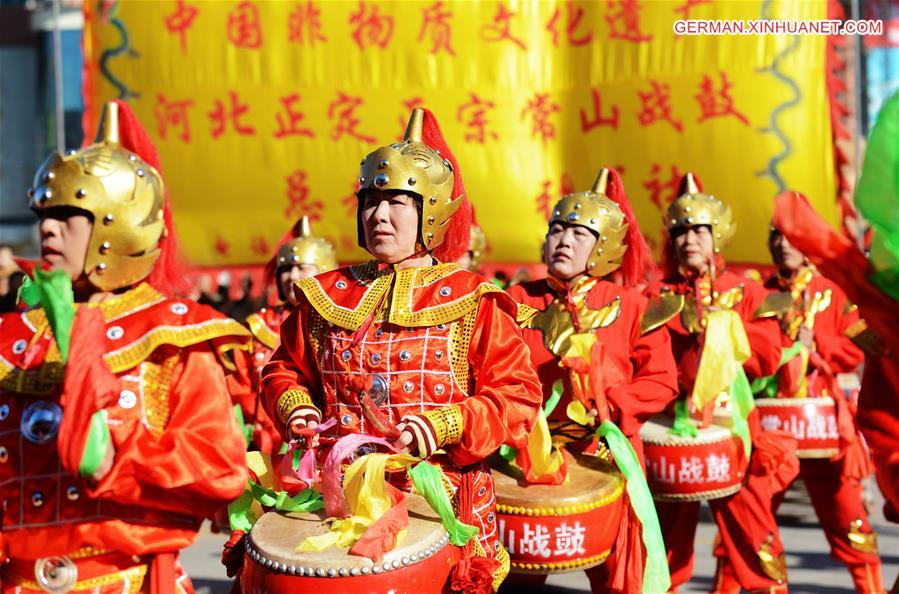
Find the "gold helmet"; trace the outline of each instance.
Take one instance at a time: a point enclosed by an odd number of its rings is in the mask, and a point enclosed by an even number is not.
[[[587,263],[587,273],[592,276],[603,277],[618,269],[622,264],[627,248],[625,241],[628,228],[626,218],[617,203],[606,195],[611,170],[604,168],[599,172],[591,191],[570,194],[563,196],[553,209],[549,224],[558,222],[583,226],[597,234],[596,246]]]
[[[402,142],[381,147],[366,156],[361,165],[358,196],[362,197],[365,192],[372,189],[401,191],[417,195],[423,200],[419,226],[420,238],[424,246],[431,251],[443,242],[450,219],[463,202],[462,196],[453,197],[454,175],[453,164],[440,153],[439,149],[434,149],[423,142],[423,128],[425,124],[425,110],[416,107],[412,113]],[[359,246],[366,247],[361,221],[361,207],[358,216]]]
[[[736,227],[730,207],[713,195],[702,193],[692,173],[688,171],[683,178],[681,194],[668,207],[665,218],[665,225],[670,233],[679,228],[703,225],[707,225],[711,228],[714,241],[714,250],[716,254],[729,243],[735,233]]]
[[[163,212],[164,200],[163,180],[157,170],[136,155],[124,149],[119,142],[118,105],[112,101],[105,105],[96,139],[92,145],[64,155],[54,151],[38,169],[29,192],[32,208],[36,213],[58,207],[73,207],[93,214],[93,228],[86,255],[84,271],[91,283],[102,291],[109,291],[130,286],[149,276],[160,255],[159,243],[165,231]]]
[[[320,273],[328,271],[337,267],[336,250],[326,239],[312,235],[310,224],[308,217],[303,215],[298,227],[296,236],[284,242],[278,249],[276,255],[276,268],[286,267],[304,264],[315,265]]]
[[[472,224],[470,228],[470,241],[469,245],[470,263],[470,270],[477,270],[483,262],[485,257],[488,245],[486,236],[483,230],[477,224]]]

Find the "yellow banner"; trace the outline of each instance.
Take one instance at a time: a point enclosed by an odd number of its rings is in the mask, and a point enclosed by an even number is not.
[[[399,138],[412,105],[425,105],[435,112],[461,167],[468,193],[491,244],[490,261],[537,262],[550,206],[563,192],[587,189],[601,165],[618,167],[647,238],[657,244],[662,229],[661,214],[682,172],[695,171],[707,190],[733,205],[739,230],[727,254],[732,261],[768,262],[765,243],[773,196],[785,187],[804,192],[829,221],[835,221],[833,157],[824,63],[826,38],[818,36],[677,36],[673,29],[678,19],[824,19],[826,2],[674,0],[373,2],[161,0],[150,2],[85,1],[86,125],[91,126],[104,99],[127,97],[158,145],[186,255],[197,265],[247,264],[267,260],[277,239],[301,214],[309,214],[316,230],[336,242],[342,262],[364,258],[355,244],[355,183],[360,159],[373,148]]]

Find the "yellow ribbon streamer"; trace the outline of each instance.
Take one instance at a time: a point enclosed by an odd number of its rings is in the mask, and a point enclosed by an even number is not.
[[[369,527],[394,506],[389,495],[385,478],[385,472],[388,467],[393,470],[407,467],[419,461],[416,457],[406,454],[372,453],[361,457],[351,464],[344,474],[343,487],[351,515],[346,518],[330,518],[331,526],[329,531],[320,535],[308,537],[296,547],[296,551],[320,551],[332,546],[350,548],[359,540]],[[398,545],[401,541],[406,531],[401,531],[396,539]]]
[[[705,342],[692,394],[693,403],[698,410],[702,410],[706,404],[715,400],[720,394],[728,389],[735,380],[738,370],[751,355],[749,341],[739,315],[731,310],[717,310],[706,313]]]

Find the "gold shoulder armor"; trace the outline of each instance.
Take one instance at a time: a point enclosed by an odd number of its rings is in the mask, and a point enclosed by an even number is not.
[[[680,313],[684,306],[684,296],[671,292],[665,292],[650,301],[642,316],[641,323],[641,332],[644,334],[661,326]]]
[[[786,292],[773,292],[768,294],[762,303],[754,313],[754,319],[775,317],[780,318],[784,314],[789,311],[793,304],[793,299],[791,294]]]

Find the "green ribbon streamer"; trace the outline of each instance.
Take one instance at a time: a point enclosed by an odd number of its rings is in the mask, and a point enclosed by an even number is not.
[[[253,501],[258,501],[262,506],[285,512],[310,512],[319,510],[324,507],[321,494],[312,489],[305,489],[292,498],[286,491],[275,491],[248,479],[248,486],[240,497],[228,506],[229,521],[232,530],[241,530],[248,532],[255,522],[251,508]]]
[[[555,409],[560,401],[564,388],[563,380],[558,380],[553,385],[550,396],[545,403],[543,408],[544,416],[548,419],[550,415]],[[502,445],[499,450],[499,454],[505,461],[510,462],[514,461],[517,456],[517,450],[507,445]]]
[[[104,410],[98,410],[91,416],[88,436],[79,466],[79,474],[83,476],[90,476],[94,474],[100,466],[105,456],[111,445],[111,437],[107,421],[107,412]]]
[[[753,395],[748,379],[742,366],[738,366],[735,379],[729,388],[730,400],[733,413],[732,418],[732,433],[740,438],[743,443],[745,455],[749,458],[752,445],[748,422],[748,416],[755,406]]]
[[[253,428],[245,423],[245,420],[241,406],[236,403],[233,407],[234,412],[239,428],[245,439],[245,445],[248,447],[252,439]]]
[[[43,307],[61,355],[61,360],[64,364],[68,359],[72,325],[75,314],[74,298],[70,276],[66,272],[59,270],[53,270],[46,272],[35,268],[33,279],[26,278],[17,295],[28,307],[34,307],[39,304]]]
[[[440,516],[443,527],[448,533],[450,542],[456,546],[462,547],[472,538],[478,534],[478,528],[465,524],[458,520],[453,511],[452,505],[444,487],[440,470],[434,464],[423,461],[408,469],[408,473],[416,490],[421,494],[433,510]]]
[[[631,506],[641,523],[642,538],[647,554],[644,570],[643,592],[656,594],[669,591],[671,583],[665,547],[656,510],[643,469],[629,440],[613,422],[606,420],[599,427],[596,432],[598,436],[606,441],[615,462],[625,479],[625,485]]]
[[[674,421],[672,427],[667,431],[671,434],[682,437],[696,437],[698,434],[698,430],[694,423],[691,422],[689,411],[688,402],[686,398],[678,397],[674,404]]]
[[[776,397],[779,386],[776,374],[769,376],[761,377],[754,380],[750,383],[750,388],[753,395],[762,398],[772,398]],[[782,354],[778,366],[778,370],[782,367],[791,359],[799,355],[801,351],[802,346],[801,342],[797,341],[788,348],[782,348]]]

